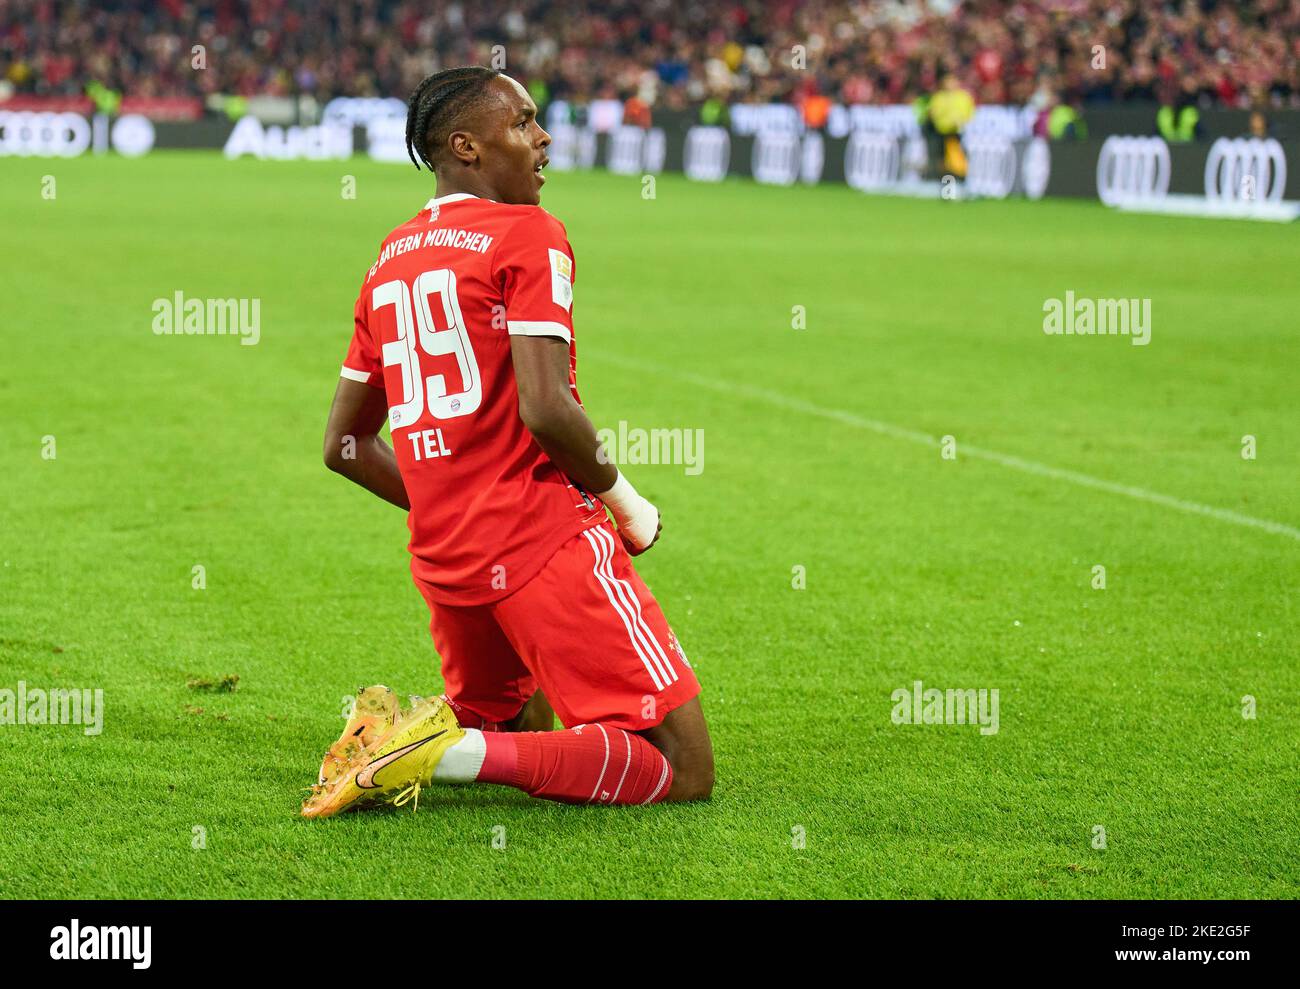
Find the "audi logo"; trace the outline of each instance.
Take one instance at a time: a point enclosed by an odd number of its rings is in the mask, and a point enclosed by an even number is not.
[[[799,136],[793,133],[773,132],[761,132],[755,137],[751,158],[751,167],[753,178],[762,184],[792,185],[799,175],[801,142]]]
[[[551,126],[552,143],[547,152],[551,162],[549,168],[559,171],[565,171],[577,168],[589,168],[594,165],[597,151],[595,133],[586,128],[580,128],[568,123]]]
[[[754,179],[760,183],[789,186],[798,180],[808,184],[815,184],[820,181],[824,164],[825,150],[823,137],[819,132],[809,131],[801,137],[789,132],[767,131],[756,134],[751,157],[751,169]]]
[[[1156,137],[1111,136],[1104,142],[1098,159],[1096,176],[1098,196],[1103,203],[1110,206],[1139,203],[1147,203],[1163,199],[1167,195],[1171,174],[1171,164],[1168,146],[1163,139]]]
[[[607,170],[617,174],[659,173],[662,169],[666,146],[664,134],[660,127],[648,130],[628,125],[621,125],[610,132]]]
[[[1284,152],[1277,139],[1241,138],[1231,139],[1222,136],[1213,143],[1206,161],[1204,183],[1206,200],[1242,202],[1258,201],[1282,202],[1287,178],[1287,166]]]
[[[684,150],[684,171],[688,178],[699,181],[720,181],[727,175],[730,159],[730,136],[724,128],[709,126],[694,126],[688,131]]]
[[[636,174],[641,172],[642,147],[644,140],[644,131],[638,127],[627,125],[621,125],[610,131],[607,167],[608,171],[615,174]]]
[[[901,177],[901,153],[899,139],[886,134],[869,132],[855,132],[846,144],[844,169],[847,184],[856,189],[867,191],[887,188],[897,184]]]
[[[92,135],[90,122],[78,114],[67,112],[0,111],[0,155],[55,157],[77,157],[90,147]]]
[[[109,125],[109,117],[97,114],[91,121],[73,112],[0,111],[0,156],[76,157],[93,148],[96,153],[102,153],[111,147],[123,156],[134,157],[147,153],[152,149],[155,139],[154,125],[146,118],[135,114],[124,115]]]
[[[974,195],[1000,199],[1006,198],[1013,190],[1017,175],[1017,158],[1015,148],[1010,140],[1001,136],[977,136],[964,141],[968,162],[966,190]]]

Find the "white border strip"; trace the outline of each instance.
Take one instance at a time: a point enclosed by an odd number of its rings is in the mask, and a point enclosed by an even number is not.
[[[507,321],[507,330],[510,335],[539,336],[548,336],[559,337],[567,342],[571,342],[572,336],[568,328],[562,323],[550,321]]]

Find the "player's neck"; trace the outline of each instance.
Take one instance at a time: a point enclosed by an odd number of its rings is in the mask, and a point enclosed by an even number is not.
[[[477,176],[471,175],[459,176],[445,175],[441,173],[436,173],[436,182],[435,199],[458,194],[466,194],[497,202],[501,201],[499,196],[494,189],[488,188],[488,184],[479,180]]]

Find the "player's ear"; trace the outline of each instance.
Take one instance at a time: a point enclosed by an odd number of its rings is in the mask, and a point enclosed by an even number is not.
[[[472,166],[478,163],[479,155],[475,141],[472,134],[466,131],[453,131],[448,138],[448,144],[454,159],[467,166]]]

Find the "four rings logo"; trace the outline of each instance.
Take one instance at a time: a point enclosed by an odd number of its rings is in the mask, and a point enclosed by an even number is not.
[[[152,149],[155,139],[154,127],[147,118],[134,114],[123,115],[110,125],[107,117],[100,114],[90,119],[71,112],[0,111],[0,156],[76,157],[92,149],[97,152],[105,151],[110,146],[120,154],[131,157],[144,154]]]
[[[845,154],[845,180],[851,187],[861,190],[877,190],[897,185],[901,178],[902,155],[899,140],[889,134],[870,132],[855,132],[849,139]]]
[[[62,113],[19,111],[15,112],[0,112],[0,154],[24,156],[57,157],[77,157],[90,148],[92,135],[90,121],[77,114],[69,112]]]
[[[1100,200],[1108,206],[1152,203],[1164,199],[1167,194],[1171,175],[1171,164],[1168,146],[1162,138],[1154,137],[1110,136],[1103,144],[1097,163],[1097,190]]]
[[[777,131],[760,131],[755,137],[751,157],[751,169],[754,180],[763,184],[790,185],[795,182],[799,172],[801,142],[797,134]]]
[[[662,171],[666,148],[666,138],[662,128],[652,128],[648,130],[629,125],[621,125],[610,131],[607,169],[614,174],[654,174]]]
[[[724,128],[711,126],[694,126],[688,131],[684,151],[684,172],[689,179],[700,181],[721,181],[728,174],[730,159],[730,136]]]
[[[1241,138],[1220,138],[1212,144],[1205,166],[1205,197],[1212,201],[1255,202],[1282,202],[1287,178],[1286,157],[1277,139]]]
[[[552,143],[548,149],[548,155],[551,161],[550,168],[557,171],[563,171],[575,168],[590,168],[595,165],[597,153],[596,133],[588,127],[581,128],[569,123],[560,123],[551,127]]]
[[[1007,197],[1013,190],[1017,176],[1017,158],[1015,149],[1011,141],[1004,136],[974,136],[963,141],[968,159],[966,190],[973,195],[1001,199]]]
[[[798,180],[813,185],[820,181],[825,159],[824,139],[818,131],[809,131],[802,136],[791,132],[770,130],[758,132],[755,137],[751,157],[751,170],[753,178],[759,183],[789,186]]]

